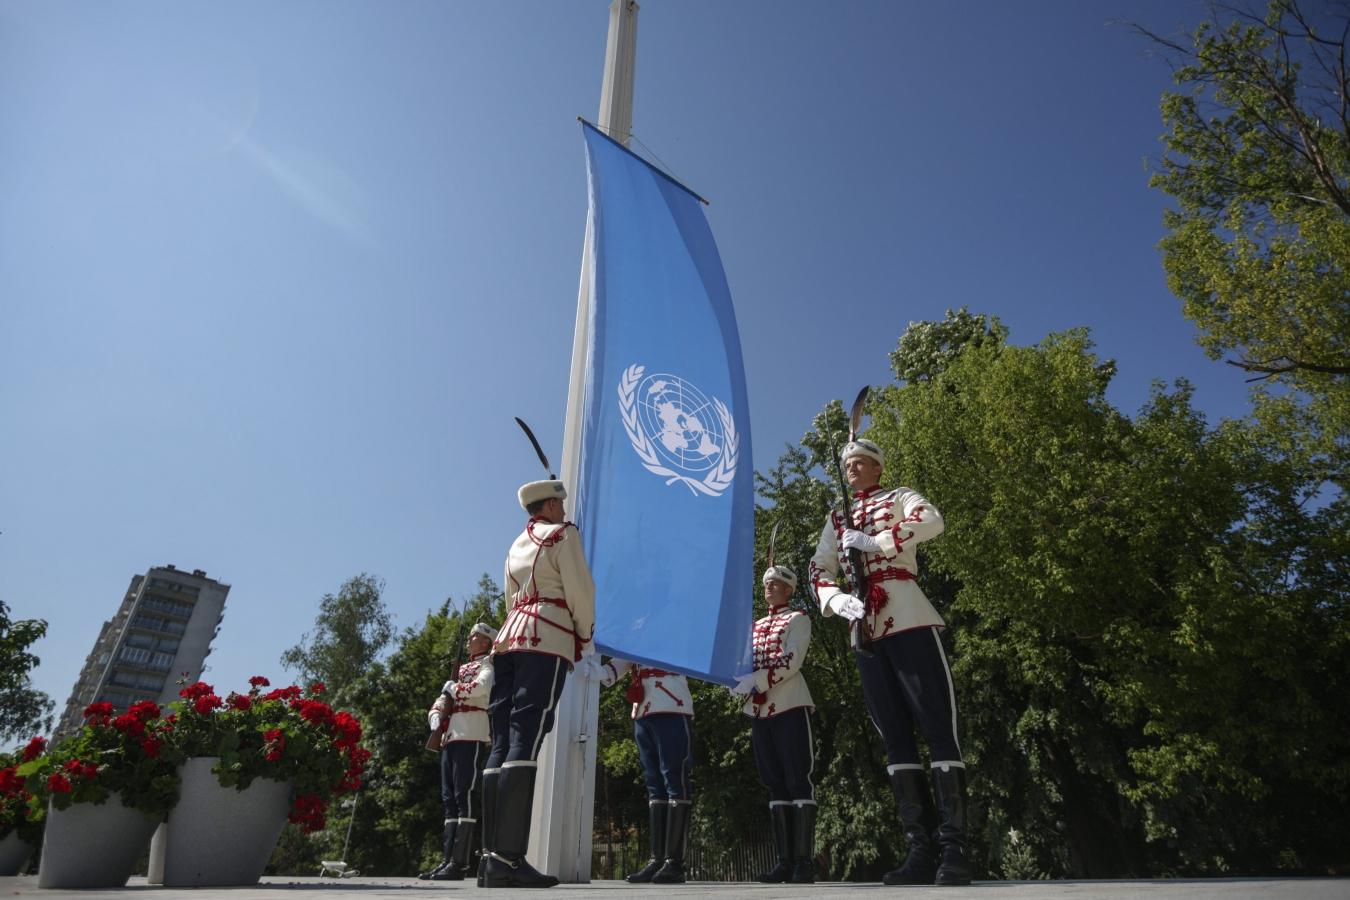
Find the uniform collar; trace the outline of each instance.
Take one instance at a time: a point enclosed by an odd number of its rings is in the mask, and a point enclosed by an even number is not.
[[[854,499],[863,500],[882,492],[883,490],[880,484],[863,491],[854,492]]]
[[[469,658],[469,662],[474,662],[482,659],[490,655],[490,651],[485,651],[476,655],[471,655]]]

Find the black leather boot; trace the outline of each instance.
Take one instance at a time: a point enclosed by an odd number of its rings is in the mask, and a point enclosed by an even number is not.
[[[668,802],[665,847],[665,862],[651,880],[653,884],[669,884],[686,883],[684,866],[691,802],[682,800]]]
[[[649,883],[665,862],[666,835],[668,816],[668,802],[663,801],[649,801],[649,832],[651,844],[651,857],[647,864],[640,870],[627,876],[625,880],[630,883]]]
[[[526,765],[514,765],[506,763],[498,776],[496,803],[492,815],[493,840],[484,873],[484,888],[551,888],[559,883],[557,878],[537,871],[525,858],[531,823],[533,795],[537,771],[533,763]]]
[[[969,885],[972,880],[972,869],[965,855],[967,814],[965,769],[952,766],[933,768],[933,775],[940,821],[937,840],[941,850],[941,860],[936,873],[936,884],[947,886]]]
[[[493,840],[492,826],[495,820],[494,807],[496,802],[498,778],[500,773],[499,769],[484,769],[483,776],[482,811],[483,825],[482,843],[477,870],[477,887],[483,887],[486,866]]]
[[[417,877],[422,880],[436,879],[437,875],[451,862],[450,848],[453,842],[457,819],[445,819],[443,824],[442,841],[443,854],[441,862],[426,872],[420,873]]]
[[[908,854],[902,866],[885,874],[882,882],[887,885],[933,885],[937,864],[937,855],[933,835],[937,825],[937,818],[927,779],[922,769],[902,769],[893,771],[889,775],[899,815],[909,848]]]
[[[458,819],[448,819],[445,823],[445,829],[443,833],[443,864],[430,873],[430,880],[458,880],[463,878],[462,874],[456,875],[456,868],[453,860],[452,851],[458,828]]]
[[[464,880],[469,870],[475,821],[470,819],[459,819],[449,856],[451,861],[433,876],[433,880]]]
[[[796,884],[811,884],[815,883],[814,835],[817,813],[817,806],[815,802],[795,802],[793,816],[793,844],[792,848],[793,864],[790,882]]]
[[[774,802],[770,807],[772,836],[778,861],[774,868],[759,876],[757,880],[762,883],[787,883],[792,874],[792,833],[793,805],[785,802]]]
[[[469,871],[473,854],[475,833],[477,822],[473,819],[467,819],[461,818],[459,822],[456,838],[452,851],[452,858],[456,865],[465,873]]]

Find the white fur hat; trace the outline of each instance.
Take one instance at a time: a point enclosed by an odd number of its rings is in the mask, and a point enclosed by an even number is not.
[[[883,465],[885,461],[883,452],[877,444],[869,440],[860,438],[846,444],[841,455],[841,462],[846,462],[850,457],[860,455],[870,458]]]
[[[766,583],[771,580],[776,580],[781,581],[787,584],[793,589],[797,586],[798,578],[795,572],[786,566],[776,565],[766,569],[762,577],[762,581]]]
[[[498,633],[496,629],[485,623],[479,622],[474,625],[469,631],[469,635],[482,635],[486,637],[490,640],[495,640]]]
[[[536,502],[553,498],[564,500],[568,496],[561,480],[542,480],[527,483],[521,486],[518,491],[518,498],[522,508],[528,509],[529,505]]]

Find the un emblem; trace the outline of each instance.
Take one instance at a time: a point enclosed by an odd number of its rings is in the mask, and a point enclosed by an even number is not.
[[[719,496],[733,481],[737,467],[739,440],[730,411],[720,399],[707,397],[697,386],[671,374],[644,375],[645,367],[635,364],[626,369],[618,386],[621,417],[630,443],[647,470],[667,479],[666,484],[682,483],[697,495]]]

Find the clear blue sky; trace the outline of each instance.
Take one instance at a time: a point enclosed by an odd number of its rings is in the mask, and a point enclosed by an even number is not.
[[[311,626],[320,596],[362,570],[382,576],[397,624],[411,626],[447,596],[466,597],[484,570],[499,578],[502,555],[523,521],[513,491],[539,470],[510,417],[523,416],[558,453],[587,196],[578,115],[596,116],[609,2],[72,3],[0,0],[0,592],[15,616],[50,619],[34,681],[60,705],[132,575],[160,563],[202,569],[233,586],[207,678],[230,690],[256,672],[280,680],[279,654]],[[1191,2],[736,2],[645,0],[639,19],[635,130],[645,145],[704,197],[739,313],[758,469],[767,468],[827,401],[889,378],[887,356],[907,324],[963,305],[1002,317],[1017,344],[1081,324],[1120,368],[1110,399],[1133,415],[1154,379],[1190,378],[1211,421],[1246,411],[1241,373],[1203,357],[1164,282],[1157,247],[1165,198],[1148,187],[1144,160],[1159,153],[1158,99],[1171,73],[1117,18],[1172,34],[1204,13]],[[866,325],[846,341],[846,311]]]

